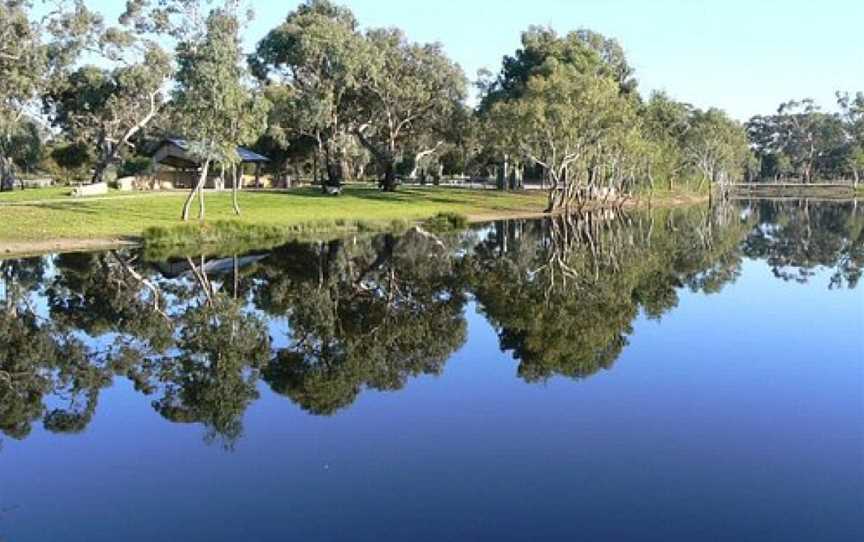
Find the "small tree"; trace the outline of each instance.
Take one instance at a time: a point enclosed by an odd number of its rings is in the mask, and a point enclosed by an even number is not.
[[[206,21],[206,32],[198,38],[182,42],[178,47],[178,59],[179,67],[175,97],[177,124],[194,142],[190,144],[189,152],[201,162],[200,177],[184,203],[182,217],[184,221],[188,220],[190,207],[196,194],[199,198],[199,219],[203,220],[205,216],[204,188],[210,168],[217,161],[234,165],[239,162],[236,149],[238,141],[252,139],[252,134],[263,130],[262,116],[249,112],[263,110],[265,106],[249,103],[253,100],[242,82],[244,71],[240,64],[241,54],[239,35],[239,21],[236,15],[225,10],[218,9],[211,12]]]

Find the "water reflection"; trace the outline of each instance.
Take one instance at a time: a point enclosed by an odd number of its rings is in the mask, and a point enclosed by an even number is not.
[[[230,449],[243,434],[243,417],[264,384],[313,415],[332,415],[350,406],[365,390],[396,391],[417,375],[438,375],[467,338],[466,305],[472,300],[498,332],[500,348],[518,359],[518,376],[531,383],[559,376],[583,379],[612,366],[626,347],[637,315],[658,319],[678,305],[681,289],[710,294],[737,280],[744,259],[766,260],[779,279],[807,282],[819,267],[832,269],[830,288],[857,288],[864,263],[864,215],[853,203],[812,205],[805,202],[764,202],[738,207],[680,209],[625,214],[606,212],[536,221],[502,221],[456,235],[437,237],[417,228],[401,236],[386,235],[316,243],[291,243],[267,253],[217,259],[197,257],[152,264],[130,250],[0,261],[0,431],[9,438],[24,439],[38,422],[53,433],[75,433],[85,429],[96,411],[100,393],[118,377],[128,378],[166,421],[202,425],[206,440]]]

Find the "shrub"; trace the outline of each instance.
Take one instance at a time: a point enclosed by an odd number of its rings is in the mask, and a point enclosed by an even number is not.
[[[468,218],[461,214],[450,212],[443,212],[425,221],[422,225],[428,230],[441,233],[444,232],[457,231],[467,229],[469,223]]]

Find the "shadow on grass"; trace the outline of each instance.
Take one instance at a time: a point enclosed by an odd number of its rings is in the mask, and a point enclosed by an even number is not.
[[[31,207],[35,209],[42,209],[52,211],[69,212],[92,215],[98,214],[100,210],[88,205],[82,204],[80,203],[74,204],[70,202],[55,202],[50,203],[42,203],[30,205],[21,205],[16,207],[23,208]]]

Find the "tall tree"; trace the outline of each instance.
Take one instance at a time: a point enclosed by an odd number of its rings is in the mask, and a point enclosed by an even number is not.
[[[737,122],[728,117],[722,110],[710,109],[706,111],[695,110],[692,115],[691,125],[684,142],[684,148],[688,161],[702,174],[702,184],[714,182],[724,184],[743,177],[743,171],[749,153],[747,136],[743,127]]]
[[[549,191],[547,212],[551,212],[583,198],[600,185],[599,169],[591,167],[616,154],[616,146],[627,141],[636,123],[635,110],[630,100],[620,94],[618,85],[613,79],[583,75],[578,69],[553,59],[546,63],[544,71],[531,76],[519,98],[499,102],[494,105],[488,116],[502,147],[543,167],[552,181]],[[620,172],[610,160],[609,178],[621,181]]]
[[[31,2],[19,0],[3,0],[0,4],[0,190],[10,189],[15,183],[15,167],[13,155],[20,151],[15,135],[21,132],[21,122],[27,117],[36,118],[38,113],[37,100],[63,68],[74,62],[83,48],[92,42],[93,31],[101,25],[101,19],[86,8],[81,0],[76,0],[70,9],[57,9],[38,22],[32,20]]]
[[[445,138],[434,135],[445,132],[454,110],[461,106],[467,91],[467,81],[460,67],[447,57],[439,44],[422,45],[409,42],[401,31],[393,29],[379,29],[368,32],[366,37],[370,48],[369,58],[364,67],[360,88],[359,106],[362,120],[355,129],[355,134],[372,155],[383,172],[381,187],[386,191],[393,191],[397,188],[396,166],[407,146],[432,133],[433,147]],[[426,149],[415,149],[417,153]]]
[[[45,96],[46,106],[53,115],[53,124],[63,130],[70,140],[91,145],[96,158],[91,183],[103,182],[106,170],[118,160],[123,149],[134,147],[134,139],[157,117],[163,102],[163,90],[171,72],[170,56],[155,43],[136,44],[131,34],[115,29],[103,38],[112,49],[109,58],[120,60],[120,54],[124,57],[120,66],[113,69],[84,66],[69,74],[60,85]],[[124,58],[133,55],[138,58]]]
[[[299,136],[313,139],[317,146],[317,153],[325,167],[327,178],[321,188],[340,187],[346,176],[346,157],[351,146],[354,103],[352,99],[357,93],[360,71],[366,60],[366,45],[357,28],[358,24],[350,10],[332,3],[328,0],[307,0],[285,18],[285,22],[269,32],[258,45],[255,53],[250,59],[253,75],[277,87],[268,91],[275,104],[270,120],[271,133],[284,147]]]
[[[178,45],[178,60],[177,87],[173,96],[178,125],[192,142],[188,151],[201,162],[200,177],[184,203],[181,219],[188,220],[191,205],[196,193],[199,198],[199,219],[205,218],[204,188],[211,166],[216,162],[235,164],[239,161],[237,155],[237,143],[263,131],[263,115],[249,113],[265,111],[266,105],[253,103],[257,98],[252,97],[243,82],[244,71],[239,38],[240,23],[236,14],[223,9],[215,9],[206,18],[206,32]]]
[[[588,29],[580,29],[561,36],[552,28],[540,26],[531,26],[528,30],[522,33],[521,46],[513,55],[504,57],[502,68],[497,78],[493,79],[487,76],[483,85],[484,94],[480,109],[485,111],[494,103],[501,100],[517,98],[525,91],[529,80],[534,76],[545,71],[545,65],[551,60],[570,66],[582,75],[604,77],[614,80],[623,94],[635,94],[637,82],[634,76],[634,69],[629,65],[622,47],[617,41]]]
[[[859,92],[852,96],[847,93],[838,93],[837,98],[842,113],[841,115],[845,137],[843,157],[845,169],[851,172],[856,188],[859,183],[864,169],[864,92]]]

